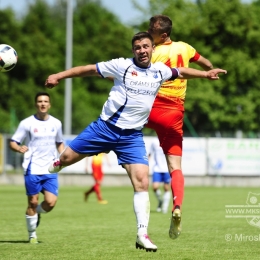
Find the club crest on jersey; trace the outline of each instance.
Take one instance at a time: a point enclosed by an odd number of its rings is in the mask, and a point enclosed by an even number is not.
[[[38,131],[38,129],[36,127],[34,130],[34,133],[37,133]]]
[[[153,76],[155,79],[158,78],[157,72],[155,72]]]
[[[132,76],[138,76],[138,75],[136,71],[132,71]]]

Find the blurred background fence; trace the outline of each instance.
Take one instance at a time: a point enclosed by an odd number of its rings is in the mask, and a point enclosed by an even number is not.
[[[248,138],[212,138],[190,137],[184,137],[183,146],[182,168],[185,176],[185,185],[196,185],[243,186],[259,186],[260,182],[260,139]],[[12,152],[9,148],[10,135],[0,135],[0,168],[1,172],[0,179],[0,183],[19,183],[23,182],[22,158],[22,154]],[[90,164],[91,160],[87,160],[83,159],[77,163],[63,169],[60,173],[60,185],[85,185],[91,181],[91,171]],[[110,164],[104,161],[103,168],[106,175],[103,185],[130,185],[127,174],[123,168],[117,164],[117,159],[115,153],[111,151],[108,154]],[[144,139],[148,153],[152,142],[155,136],[145,136]],[[66,146],[75,136],[73,135],[65,136],[65,140]],[[153,158],[151,158],[149,163],[150,165],[150,174],[152,174]],[[85,173],[88,168],[88,174]]]

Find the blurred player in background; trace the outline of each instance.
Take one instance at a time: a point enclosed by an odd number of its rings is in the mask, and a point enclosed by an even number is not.
[[[142,133],[142,128],[146,123],[156,94],[162,83],[166,80],[180,78],[206,78],[210,80],[219,80],[218,73],[226,73],[226,71],[221,69],[216,69],[208,72],[187,68],[170,68],[160,62],[152,64],[151,59],[154,48],[153,39],[149,33],[145,32],[141,32],[134,35],[132,39],[132,51],[135,58],[119,58],[104,62],[75,67],[49,76],[46,80],[45,86],[49,88],[55,87],[63,79],[67,78],[93,76],[114,77],[114,85],[111,90],[108,98],[103,107],[99,118],[86,127],[69,145],[61,155],[49,165],[49,172],[53,173],[59,171],[63,168],[73,164],[88,156],[92,156],[105,151],[113,151],[117,154],[118,164],[125,168],[133,186],[134,191],[133,206],[136,218],[137,228],[136,248],[144,249],[147,251],[157,251],[157,247],[150,239],[148,235],[148,227],[150,212],[150,203],[148,190],[149,186],[149,174],[148,159]]]
[[[100,204],[107,204],[108,202],[107,200],[103,200],[102,198],[101,189],[101,184],[104,176],[103,169],[103,164],[104,158],[105,158],[108,165],[110,165],[109,159],[107,154],[105,153],[101,153],[97,155],[94,155],[91,159],[91,161],[92,175],[95,182],[95,183],[89,190],[84,193],[84,198],[86,202],[87,200],[89,195],[93,192],[95,192],[98,200],[99,205]],[[88,172],[88,156],[86,159],[87,164],[86,169],[87,174]]]
[[[36,228],[38,227],[41,213],[48,213],[53,209],[56,203],[58,194],[58,175],[49,174],[48,170],[49,164],[52,159],[57,156],[57,149],[60,154],[64,150],[64,146],[62,132],[62,125],[59,120],[48,114],[48,112],[51,106],[49,93],[44,92],[40,92],[36,94],[35,99],[36,114],[33,115],[21,121],[16,131],[12,137],[10,143],[10,147],[13,151],[24,154],[23,166],[26,192],[28,199],[28,204],[25,217],[29,236],[29,242],[34,244],[38,242],[36,232]],[[39,193],[42,192],[44,196],[44,200],[39,204]],[[26,144],[22,144],[24,140]]]
[[[183,202],[184,190],[184,178],[181,167],[182,151],[183,130],[184,108],[184,103],[186,94],[187,80],[183,79],[177,79],[173,81],[170,80],[163,83],[157,95],[150,114],[148,123],[146,127],[154,129],[158,136],[162,148],[165,154],[171,178],[171,184],[173,203],[172,214],[169,232],[170,238],[175,239],[181,234],[181,207]],[[190,62],[194,62],[206,71],[213,69],[213,66],[210,61],[202,56],[191,46],[184,42],[173,42],[170,37],[172,29],[172,22],[169,17],[162,15],[157,15],[150,18],[150,22],[148,32],[152,35],[156,47],[152,57],[152,62],[162,62],[170,67],[188,67]]]
[[[158,138],[154,138],[151,144],[151,146],[149,152],[149,158],[153,158],[154,164],[153,163],[152,183],[152,187],[158,202],[157,211],[158,212],[162,212],[166,214],[168,211],[171,196],[170,191],[170,187],[169,182],[170,184],[171,179],[170,175],[168,171],[167,160],[166,162],[165,156],[161,147],[160,146]],[[164,191],[163,195],[163,197],[161,192],[160,185],[162,182]]]

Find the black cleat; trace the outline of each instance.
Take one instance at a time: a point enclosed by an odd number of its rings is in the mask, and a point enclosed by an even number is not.
[[[37,215],[37,220],[36,227],[38,227],[40,223],[41,216],[38,212]]]

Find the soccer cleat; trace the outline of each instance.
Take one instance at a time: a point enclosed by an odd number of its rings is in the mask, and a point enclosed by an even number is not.
[[[40,223],[41,216],[38,212],[37,216],[37,220],[36,227],[38,227]]]
[[[145,234],[141,236],[137,235],[136,244],[136,249],[143,249],[147,251],[145,252],[156,252],[157,250],[157,246],[152,242],[147,234]]]
[[[108,204],[108,201],[104,200],[99,200],[98,203],[100,204],[104,204],[102,205]]]
[[[181,233],[181,213],[180,209],[176,208],[173,212],[172,214],[170,227],[169,232],[169,237],[172,239],[177,239],[178,237]]]
[[[65,166],[62,166],[59,159],[55,159],[54,162],[51,163],[48,169],[49,172],[52,173],[57,173],[62,170]]]
[[[37,239],[37,237],[30,237],[29,239],[29,243],[32,244],[38,244],[39,243]]]

